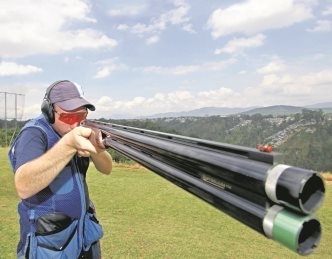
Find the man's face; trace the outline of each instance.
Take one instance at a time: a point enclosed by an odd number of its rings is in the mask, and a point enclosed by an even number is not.
[[[88,112],[86,107],[80,107],[77,109],[69,111],[64,110],[55,104],[54,105],[55,114],[54,112],[55,120],[55,121],[53,125],[52,125],[56,132],[61,136],[63,136],[74,128],[78,126],[82,120],[86,118]]]

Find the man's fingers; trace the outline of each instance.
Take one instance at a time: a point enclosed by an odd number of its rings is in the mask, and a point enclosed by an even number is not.
[[[83,150],[79,150],[77,153],[79,157],[90,157],[90,152]]]
[[[102,134],[100,130],[96,139],[97,141],[97,146],[102,149],[105,149],[106,148],[103,142]]]
[[[89,139],[92,134],[92,130],[90,128],[80,127],[76,127],[70,132],[65,136],[72,147],[76,149],[78,153],[82,156],[90,156],[90,154],[94,154],[98,152],[94,144]]]
[[[75,130],[77,131],[78,135],[83,136],[81,137],[89,138],[92,133],[92,129],[90,128],[88,128],[80,126],[78,127],[76,127]]]
[[[80,148],[79,146],[78,150],[84,150],[89,152],[90,153],[95,153],[93,154],[97,153],[97,150],[95,146],[87,139],[82,139],[80,144]]]
[[[98,149],[105,149],[105,147],[103,143],[102,142],[102,134],[100,130],[98,129],[93,129],[91,134],[89,138],[89,139],[94,146]]]

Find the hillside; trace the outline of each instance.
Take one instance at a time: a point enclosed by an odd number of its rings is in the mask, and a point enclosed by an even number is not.
[[[259,144],[263,143],[272,145],[275,151],[282,153],[281,162],[310,169],[321,171],[332,171],[332,160],[330,159],[332,151],[332,114],[324,113],[320,110],[317,111],[305,109],[300,113],[285,115],[267,115],[257,114],[251,115],[245,114],[241,114],[230,116],[185,117],[147,119],[131,120],[104,120],[104,121],[131,126],[183,135],[222,142],[232,144],[236,144],[255,148]],[[14,132],[12,128],[6,130],[2,128],[0,132],[0,138],[1,146],[5,146],[11,139]],[[127,159],[111,151],[113,156],[118,161],[124,161]],[[277,110],[281,110],[285,107],[273,107]],[[2,121],[0,125],[5,125]]]
[[[165,118],[138,120],[122,120],[112,121],[115,123],[168,132],[188,136],[212,140],[221,142],[246,146],[255,148],[260,143],[269,144],[273,145],[275,151],[282,153],[279,163],[281,162],[314,170],[323,171],[332,171],[332,163],[330,156],[332,149],[332,119],[329,114],[325,114],[321,111],[303,110],[302,113],[298,113],[294,115],[273,116],[269,115],[264,116],[260,114],[250,115],[243,114],[234,116],[223,117],[219,116],[199,117]]]
[[[288,115],[292,114],[301,113],[303,107],[291,106],[282,105],[278,105],[276,106],[272,106],[260,108],[251,109],[251,110],[244,112],[241,113],[243,114],[252,115],[256,114],[269,115],[277,116],[284,115]]]
[[[311,108],[315,109],[319,109],[332,108],[332,102],[323,102],[325,103],[320,103],[306,106],[305,108],[311,109]]]
[[[241,114],[245,114],[252,115],[257,114],[278,116],[283,115],[288,115],[292,114],[301,113],[303,109],[317,110],[321,109],[323,111],[328,113],[332,111],[332,102],[325,102],[306,106],[302,107],[301,106],[279,105],[260,107],[233,108],[225,107],[205,107],[188,111],[174,112],[161,113],[143,117],[148,119],[157,118],[165,118],[188,117],[196,117],[219,116],[227,116]]]
[[[196,109],[188,111],[176,112],[172,112],[156,114],[149,116],[146,117],[149,118],[153,118],[174,117],[193,117],[191,116],[199,117],[210,116],[221,115],[225,116],[235,114],[242,113],[250,110],[255,109],[255,107],[241,108],[237,108],[217,107],[204,107],[202,108]]]

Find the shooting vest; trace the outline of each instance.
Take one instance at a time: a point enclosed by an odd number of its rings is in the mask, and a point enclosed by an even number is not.
[[[17,254],[18,258],[24,258],[29,246],[29,259],[42,258],[66,258],[70,259],[77,258],[82,250],[88,251],[91,247],[94,253],[94,258],[100,258],[100,250],[98,241],[103,235],[102,229],[95,216],[94,208],[91,202],[86,200],[88,196],[85,192],[85,185],[84,176],[79,172],[77,155],[74,157],[61,172],[51,183],[50,185],[33,196],[21,201],[18,206],[18,210],[20,217],[20,241],[17,248]],[[40,129],[47,138],[47,150],[51,148],[60,138],[46,120],[42,115],[28,122],[22,129],[18,137],[16,138],[9,151],[9,158],[13,169],[16,163],[15,152],[15,147],[21,132],[31,127]]]

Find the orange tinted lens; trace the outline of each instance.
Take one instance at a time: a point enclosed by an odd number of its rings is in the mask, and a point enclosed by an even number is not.
[[[75,123],[79,123],[80,122],[86,118],[88,113],[86,112],[80,112],[78,113],[61,113],[59,119],[61,121],[67,124],[69,124],[71,125]]]

